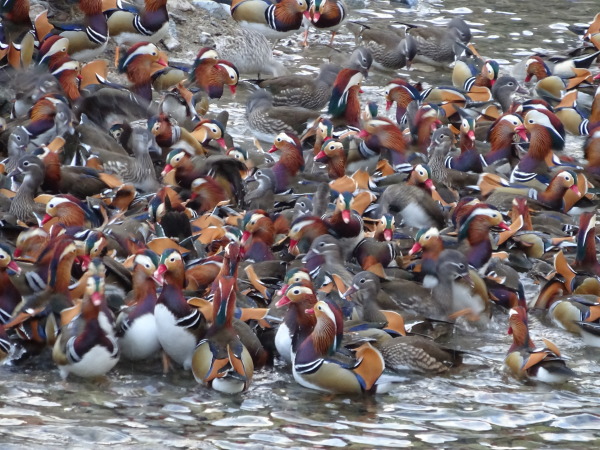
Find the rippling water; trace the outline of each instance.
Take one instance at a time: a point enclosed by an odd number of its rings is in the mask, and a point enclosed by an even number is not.
[[[569,365],[581,376],[559,388],[546,385],[520,382],[504,374],[502,362],[512,338],[506,335],[506,313],[499,313],[485,332],[469,333],[458,331],[449,342],[469,352],[464,369],[445,377],[409,377],[390,394],[364,398],[349,398],[315,393],[295,385],[288,368],[280,366],[258,372],[248,393],[236,397],[224,396],[197,385],[190,373],[177,372],[164,376],[159,362],[142,365],[120,363],[103,384],[73,379],[63,383],[49,356],[17,367],[0,365],[0,448],[87,447],[96,446],[160,448],[167,447],[195,448],[200,447],[236,448],[245,447],[431,447],[487,448],[592,447],[600,442],[600,349],[583,348],[579,339],[547,325],[543,318],[530,317],[533,339],[544,336],[554,341],[569,359]],[[552,0],[540,2],[472,0],[468,3],[450,1],[422,3],[413,10],[383,0],[352,4],[351,20],[361,19],[384,26],[394,21],[438,23],[461,14],[473,28],[473,40],[482,55],[495,58],[502,64],[502,73],[511,73],[512,66],[535,50],[560,50],[577,45],[577,38],[565,29],[568,24],[589,22],[600,8],[597,0],[583,2]],[[301,51],[297,41],[282,41],[277,49],[283,52],[281,59],[303,73],[314,73],[327,49],[328,34],[311,31],[311,47]],[[240,143],[249,143],[243,112],[244,89],[237,97],[218,105],[231,111],[229,130]],[[374,71],[364,85],[364,98],[384,104],[382,87],[394,74]],[[399,75],[430,84],[450,84],[450,72],[417,70],[399,71]],[[353,37],[343,30],[336,38],[335,47],[349,53],[354,46]],[[569,137],[569,150],[577,155],[582,141]],[[528,301],[535,297],[539,287],[527,282]]]

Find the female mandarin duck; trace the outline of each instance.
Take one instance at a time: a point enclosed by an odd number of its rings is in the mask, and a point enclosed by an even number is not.
[[[52,354],[54,362],[58,365],[63,379],[72,374],[82,377],[96,377],[103,376],[115,366],[119,359],[119,348],[117,342],[111,334],[106,332],[100,324],[99,317],[102,306],[105,301],[104,294],[104,278],[102,274],[98,273],[88,279],[85,295],[81,307],[81,314],[77,316],[62,328],[54,346]]]
[[[118,68],[120,73],[125,73],[128,79],[132,84],[131,91],[148,102],[152,100],[152,89],[151,78],[153,73],[160,68],[167,66],[167,62],[163,59],[163,55],[158,49],[155,44],[147,42],[140,42],[129,48],[121,57]]]
[[[62,24],[49,22],[45,14],[39,15],[36,19],[35,24],[38,37],[41,41],[49,35],[57,35],[67,38],[69,41],[68,53],[73,59],[80,60],[90,60],[103,53],[106,48],[109,36],[109,30],[106,19],[102,11],[102,0],[79,0],[79,7],[84,15],[84,19],[83,23],[68,23]]]
[[[12,253],[9,247],[5,243],[0,243],[0,324],[4,324],[9,321],[14,310],[21,300],[21,295],[10,279],[11,276],[21,274],[21,267],[13,260]]]
[[[224,85],[228,86],[232,94],[235,94],[237,85],[239,80],[239,73],[236,67],[231,63],[227,61],[219,59],[218,55],[216,51],[207,47],[203,47],[198,53],[189,76],[189,80],[208,94],[209,98],[222,98]]]
[[[159,265],[154,274],[154,278],[158,280],[163,287],[156,304],[154,311],[159,342],[167,355],[177,363],[187,369],[191,368],[194,351],[199,341],[204,337],[207,327],[205,319],[199,310],[189,304],[183,294],[183,290],[185,286],[185,273],[183,260],[181,255],[176,249],[167,249],[162,254]]]
[[[567,367],[558,350],[554,344],[544,339],[546,347],[537,350],[529,335],[527,312],[524,307],[520,306],[509,310],[509,325],[508,334],[512,334],[513,341],[505,360],[505,364],[512,372],[516,376],[520,378],[528,378],[548,383],[562,383],[577,375]]]
[[[213,302],[213,322],[206,332],[204,339],[199,342],[194,352],[192,362],[192,370],[196,380],[206,384],[218,391],[226,393],[239,393],[248,389],[254,372],[254,365],[251,355],[240,339],[232,324],[236,301],[237,275],[240,249],[238,244],[230,243],[225,250],[225,256],[221,272],[215,283]]]
[[[438,66],[444,66],[453,62],[464,53],[465,45],[471,40],[471,31],[467,23],[461,18],[455,17],[448,23],[446,27],[432,26],[415,27],[411,26],[406,32],[414,37],[417,42],[418,50],[415,60],[429,65]]]
[[[410,68],[412,61],[416,55],[418,50],[418,44],[412,35],[401,36],[392,30],[381,30],[373,28],[362,23],[350,23],[345,26],[354,34],[356,42],[362,44],[371,51],[374,61],[380,66],[386,69],[397,70],[405,67]]]
[[[145,250],[136,255],[134,259],[133,278],[133,296],[128,307],[119,313],[116,323],[117,335],[122,356],[129,360],[141,360],[156,357],[161,347],[158,337],[157,326],[154,312],[157,300],[156,285],[153,275],[159,265],[159,257],[153,251]]]
[[[302,26],[303,20],[303,15],[308,7],[306,0],[282,0],[276,3],[265,0],[234,0],[231,4],[231,14],[234,20],[238,22],[241,26],[261,32],[268,38],[277,40],[292,35]]]
[[[347,6],[343,0],[310,0],[308,10],[304,12],[304,15],[311,25],[318,29],[322,29],[331,30],[332,34],[329,45],[331,46],[337,31],[347,17]],[[308,26],[305,32],[304,45],[307,46],[309,29]]]
[[[19,161],[16,168],[7,176],[10,178],[22,176],[23,180],[15,195],[11,200],[9,210],[9,214],[13,216],[17,220],[28,224],[32,223],[37,225],[39,223],[37,215],[43,216],[44,212],[44,205],[34,202],[35,195],[42,183],[44,178],[44,164],[37,156],[29,155],[24,155]]]
[[[418,187],[405,184],[396,184],[387,187],[378,200],[383,212],[393,214],[397,223],[402,223],[407,226],[422,228],[436,227],[442,230],[446,225],[446,219],[441,208],[438,204],[432,197],[430,193],[423,190]]]
[[[337,361],[332,358],[340,344],[341,336],[343,332],[343,323],[338,308],[320,300],[311,311],[316,317],[316,324],[312,332],[299,346],[297,351],[293,356],[293,372],[294,378],[298,383],[307,388],[325,392],[340,394],[355,394],[381,392],[390,385],[378,384],[385,368],[385,363],[380,352],[367,343],[356,349],[356,359],[344,363]]]
[[[102,0],[104,14],[108,25],[110,36],[114,38],[118,45],[126,44],[131,45],[140,42],[146,41],[156,43],[168,36],[169,16],[166,6],[168,0],[145,0],[145,6],[141,10],[132,4],[119,0]]]
[[[281,290],[285,293],[276,303],[277,308],[287,306],[287,310],[282,323],[280,325],[275,336],[275,345],[280,356],[288,363],[292,363],[292,355],[296,353],[298,345],[306,339],[312,331],[316,323],[316,318],[314,314],[307,314],[306,310],[312,308],[317,302],[317,298],[310,279],[306,279],[302,281],[283,286]]]

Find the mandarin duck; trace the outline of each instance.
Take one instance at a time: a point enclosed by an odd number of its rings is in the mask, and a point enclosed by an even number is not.
[[[83,22],[61,23],[57,23],[52,20],[48,21],[46,14],[42,14],[36,17],[35,24],[39,40],[42,41],[49,35],[57,35],[68,39],[69,43],[68,48],[68,53],[70,57],[76,60],[90,60],[103,53],[108,42],[109,34],[109,30],[106,19],[102,11],[102,0],[79,0],[79,7],[84,16]]]
[[[412,61],[417,53],[418,49],[418,43],[412,35],[401,36],[392,30],[380,30],[367,25],[363,23],[347,23],[347,27],[355,37],[356,42],[361,44],[371,51],[374,60],[376,64],[385,69],[397,70],[405,67],[410,68]]]
[[[347,6],[343,0],[310,0],[308,10],[303,13],[310,25],[318,29],[331,30],[332,34],[329,46],[333,45],[333,41],[338,30],[346,18],[347,14]],[[308,45],[308,38],[309,28],[307,27],[305,32],[304,45]]]
[[[216,51],[205,46],[199,50],[189,75],[189,81],[208,94],[211,99],[217,98],[218,100],[223,94],[223,89],[226,84],[228,86],[232,94],[235,94],[239,78],[239,74],[238,70],[231,62],[220,59]]]
[[[23,180],[15,195],[11,200],[10,207],[8,212],[18,220],[25,223],[31,224],[38,224],[38,219],[37,215],[41,214],[43,216],[44,205],[34,202],[35,195],[44,180],[44,164],[37,156],[29,155],[24,155],[19,161],[16,167],[8,176],[10,178],[18,176]]]
[[[54,362],[58,365],[62,378],[66,379],[70,373],[85,378],[103,376],[115,366],[119,359],[119,348],[116,339],[101,326],[99,319],[100,312],[105,301],[104,280],[102,274],[98,273],[88,279],[85,293],[81,307],[81,313],[62,327],[53,348],[52,355]]]
[[[319,117],[319,112],[299,106],[274,106],[272,94],[263,89],[259,89],[250,96],[246,104],[246,117],[252,133],[257,138],[266,142],[270,142],[280,133],[290,133],[294,134],[303,132],[307,128],[307,123]]]
[[[185,270],[181,253],[174,249],[166,249],[161,256],[159,265],[154,274],[154,278],[163,286],[162,290],[157,300],[154,312],[158,337],[161,346],[166,354],[178,364],[183,366],[186,370],[191,368],[194,351],[198,343],[204,337],[207,327],[206,320],[200,311],[188,303],[182,292],[185,287]]]
[[[11,280],[12,276],[21,274],[21,268],[13,258],[11,249],[5,243],[0,243],[0,324],[4,324],[8,322],[12,316],[13,312],[21,300],[21,295]]]
[[[364,78],[363,74],[360,70],[346,68],[339,71],[334,82],[331,96],[329,100],[328,111],[331,115],[334,122],[342,122],[343,125],[354,127],[360,127],[360,102],[358,96],[361,90],[360,85]]]
[[[411,35],[416,40],[418,49],[414,60],[433,66],[446,66],[454,61],[464,53],[466,44],[471,40],[471,31],[467,23],[462,18],[456,17],[449,21],[446,27],[432,26],[417,26],[406,24],[407,27],[406,34]]]
[[[156,357],[161,347],[158,337],[157,326],[154,312],[157,300],[156,285],[153,275],[159,264],[159,256],[150,250],[144,250],[134,256],[133,279],[133,297],[130,301],[130,305],[119,313],[116,323],[118,341],[122,356],[129,360],[141,360]]]
[[[147,42],[140,42],[130,47],[120,58],[118,67],[119,73],[125,73],[128,79],[133,84],[129,90],[147,102],[152,101],[152,74],[156,71],[166,66],[167,62],[163,59],[163,55],[159,50],[155,44]]]
[[[102,149],[92,149],[91,151],[100,157],[105,171],[118,176],[126,183],[131,183],[138,189],[145,192],[156,192],[160,186],[156,173],[150,152],[156,152],[155,141],[153,135],[147,130],[143,128],[133,128],[131,137],[133,157],[117,154],[113,152]]]
[[[283,285],[281,289],[283,294],[276,304],[277,309],[288,306],[283,321],[279,326],[275,338],[275,345],[280,356],[288,363],[292,363],[292,356],[297,350],[298,345],[305,340],[312,331],[316,323],[316,319],[314,315],[307,314],[306,310],[312,308],[317,302],[316,294],[313,289],[312,283],[309,278],[301,281]]]
[[[446,249],[440,253],[436,270],[439,282],[433,289],[432,293],[435,309],[433,318],[440,317],[447,320],[449,318],[455,319],[464,315],[470,321],[486,324],[491,314],[491,306],[486,287],[475,271],[469,269],[467,258],[461,252],[451,249]]]
[[[441,229],[445,228],[446,220],[442,211],[435,200],[433,200],[430,194],[417,187],[404,184],[396,184],[387,187],[378,200],[378,204],[381,205],[383,213],[389,213],[394,215],[397,223],[402,223],[408,226],[419,228],[437,227]]]
[[[364,146],[372,152],[376,153],[389,160],[393,168],[397,172],[408,172],[412,169],[412,165],[408,162],[407,155],[407,145],[402,132],[391,120],[381,117],[376,117],[363,124],[358,136],[363,139]]]
[[[215,282],[213,302],[213,322],[206,332],[204,337],[198,344],[194,351],[192,359],[192,371],[196,380],[205,384],[220,392],[229,393],[239,393],[248,389],[254,372],[254,365],[252,357],[233,326],[233,319],[236,301],[237,279],[237,274],[240,251],[239,245],[231,242],[225,250],[225,255],[221,272]]]
[[[581,194],[578,188],[578,175],[574,172],[567,169],[557,172],[545,189],[541,191],[521,185],[513,186],[508,185],[505,187],[501,186],[494,189],[489,197],[487,197],[486,202],[499,208],[508,209],[512,203],[512,200],[517,196],[527,197],[530,203],[538,207],[544,208],[556,211],[567,212],[573,205],[566,196],[570,190],[573,193],[579,198]]]
[[[326,163],[327,165],[327,171],[330,179],[337,179],[343,177],[346,173],[346,163],[347,159],[346,155],[346,151],[342,142],[334,139],[328,139],[323,142],[320,152],[314,157],[315,162]]]
[[[335,204],[335,211],[330,215],[325,216],[324,219],[329,229],[329,233],[336,237],[343,248],[343,256],[349,256],[355,250],[357,246],[364,238],[364,224],[361,215],[356,211],[355,198],[352,193],[345,192],[338,194]]]
[[[343,394],[354,394],[383,392],[392,387],[381,377],[386,366],[381,353],[366,342],[355,350],[357,359],[343,362],[334,359],[334,353],[339,345],[343,331],[343,323],[337,308],[323,301],[318,301],[310,311],[316,316],[316,323],[312,332],[299,346],[293,357],[293,371],[294,379],[301,385],[307,388],[330,393]]]
[[[511,107],[514,100],[515,94],[528,94],[528,91],[520,85],[516,78],[509,76],[500,76],[492,87],[492,95],[495,101],[499,103],[503,112],[511,112]]]
[[[35,41],[33,26],[30,17],[30,0],[8,0],[2,3],[2,8],[0,13],[2,20],[0,24],[0,60],[6,57],[9,65],[16,69],[29,67],[32,61]]]
[[[261,209],[268,211],[274,207],[275,197],[276,179],[273,170],[267,168],[263,168],[255,171],[253,175],[246,178],[244,182],[248,183],[256,180],[257,185],[252,189],[247,189],[244,198],[244,205],[247,210]]]
[[[409,251],[410,256],[422,251],[420,262],[420,268],[419,275],[425,287],[430,287],[437,283],[436,269],[440,254],[444,249],[444,242],[440,236],[439,230],[434,227],[429,228],[423,228],[419,230],[415,236],[415,242]]]
[[[169,17],[167,9],[167,0],[145,0],[143,9],[139,9],[135,5],[119,0],[102,0],[104,14],[108,25],[110,36],[114,38],[118,45],[124,44],[131,45],[141,42],[148,42],[157,43],[168,36],[169,30]]]
[[[417,102],[421,100],[421,94],[417,88],[406,81],[398,78],[392,80],[387,84],[385,89],[386,111],[391,109],[395,101],[396,105],[396,121],[399,125],[405,123],[407,119],[406,115],[409,104],[416,100]]]
[[[234,20],[238,22],[241,26],[261,32],[269,39],[277,40],[292,35],[302,26],[303,20],[303,14],[307,10],[308,6],[305,0],[283,0],[277,3],[271,3],[270,1],[254,0],[234,0],[231,4],[231,15]]]
[[[484,167],[490,165],[498,163],[505,160],[509,163],[511,167],[515,165],[519,155],[515,140],[520,137],[515,129],[522,124],[522,120],[518,115],[512,114],[503,114],[490,126],[487,139],[490,144],[490,148],[488,152],[481,156],[481,162]]]
[[[322,235],[328,234],[329,228],[326,222],[321,217],[302,215],[294,220],[291,225],[288,235],[290,239],[289,244],[289,249],[290,253],[297,251],[301,254],[304,254],[308,252],[314,240],[318,237]]]
[[[505,364],[516,377],[527,378],[548,383],[562,383],[577,375],[572,370],[568,368],[557,347],[549,341],[544,339],[545,348],[537,349],[529,334],[527,310],[520,306],[509,310],[509,325],[508,334],[512,334],[513,341],[505,359]]]
[[[268,153],[274,153],[280,151],[281,155],[279,159],[272,168],[275,175],[276,183],[275,193],[280,193],[288,190],[291,181],[299,172],[304,170],[304,160],[301,143],[295,133],[281,132],[276,136]]]

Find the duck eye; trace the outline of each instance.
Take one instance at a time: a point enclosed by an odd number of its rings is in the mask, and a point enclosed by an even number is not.
[[[364,284],[366,281],[366,279],[362,278],[359,282],[362,284]]]
[[[570,181],[570,177],[567,175],[564,177],[566,181]]]
[[[319,306],[316,308],[320,311],[322,311],[322,307],[320,306]]]
[[[325,245],[324,241],[323,243],[322,241],[320,244],[319,242],[319,247],[324,247]]]
[[[295,295],[299,295],[300,293],[299,289],[295,289],[292,293]]]
[[[20,141],[21,139],[21,137],[20,136],[16,136],[16,140]]]
[[[458,268],[462,270],[466,269],[465,268],[465,265],[461,263],[461,264],[458,265]]]
[[[170,257],[170,262],[175,262],[176,259],[173,257],[171,259]]]
[[[508,86],[512,86],[515,84],[512,82],[508,82],[507,84]]]
[[[4,254],[0,254],[0,259],[5,259],[5,255]]]
[[[528,122],[528,123],[533,124],[534,122],[534,120],[533,119],[529,119]]]

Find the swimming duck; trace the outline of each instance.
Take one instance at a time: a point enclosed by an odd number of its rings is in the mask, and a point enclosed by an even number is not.
[[[157,299],[156,284],[152,277],[159,264],[159,256],[149,250],[145,250],[135,255],[133,271],[133,296],[128,307],[120,312],[117,318],[116,325],[118,341],[122,356],[129,360],[142,360],[158,356],[161,347],[158,338],[157,327],[154,312]]]
[[[166,354],[178,364],[189,370],[192,366],[193,356],[197,345],[204,336],[207,328],[206,320],[199,310],[189,304],[183,294],[183,290],[185,286],[185,276],[184,265],[181,253],[174,249],[166,249],[161,256],[159,265],[154,274],[154,278],[158,280],[163,286],[154,309],[154,314],[159,342]]]
[[[248,389],[254,372],[254,365],[249,352],[240,339],[232,324],[236,300],[237,272],[240,248],[237,244],[232,243],[227,246],[221,272],[215,283],[213,302],[213,324],[208,328],[204,337],[198,344],[193,354],[192,361],[192,371],[196,380],[204,383],[218,391],[226,393],[238,393]]]
[[[335,308],[320,300],[311,311],[316,315],[316,324],[311,334],[302,342],[293,358],[293,370],[294,378],[298,383],[307,388],[332,393],[344,394],[369,393],[383,392],[388,385],[377,383],[386,367],[380,352],[367,343],[356,349],[356,361],[350,361],[350,365],[341,365],[337,362],[327,358],[334,353],[343,330],[343,324],[339,319],[339,312],[334,312]]]
[[[81,313],[62,328],[54,346],[52,354],[54,362],[58,365],[63,379],[67,378],[70,373],[82,377],[96,377],[104,375],[114,367],[119,359],[119,347],[115,338],[104,330],[99,321],[99,316],[102,306],[105,301],[104,294],[104,279],[102,273],[98,273],[88,279],[85,296],[82,302]]]
[[[445,28],[437,26],[414,26],[410,25],[406,33],[413,36],[417,42],[418,50],[414,60],[430,65],[437,66],[443,66],[455,61],[464,51],[464,46],[471,40],[471,30],[467,23],[461,18],[455,17],[449,21]]]
[[[546,347],[537,350],[529,335],[527,312],[524,307],[517,307],[510,310],[509,315],[509,328],[508,333],[513,335],[513,343],[509,349],[505,362],[506,366],[519,378],[528,378],[548,383],[562,383],[575,376],[574,372],[566,366],[565,362],[555,345],[544,339]]]

